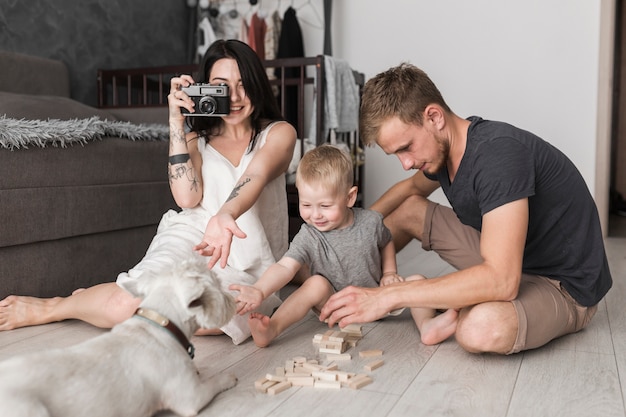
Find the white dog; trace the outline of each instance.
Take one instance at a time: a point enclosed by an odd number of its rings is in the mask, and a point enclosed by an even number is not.
[[[151,416],[159,410],[168,409],[182,416],[194,416],[219,393],[233,387],[237,381],[234,376],[225,374],[218,375],[202,382],[192,361],[193,347],[188,340],[198,328],[219,328],[228,322],[235,312],[234,299],[222,289],[219,281],[206,267],[206,263],[190,260],[160,276],[143,277],[137,280],[135,288],[127,288],[132,294],[144,298],[136,314],[107,333],[69,348],[46,351],[12,358],[0,363],[0,415],[18,417],[133,416]]]

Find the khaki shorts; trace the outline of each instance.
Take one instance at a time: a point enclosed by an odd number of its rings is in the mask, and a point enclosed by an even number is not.
[[[560,336],[579,331],[587,325],[597,310],[597,306],[585,307],[578,304],[557,281],[542,276],[522,274],[518,297],[512,302],[518,318],[518,331],[515,343],[509,354],[539,347]],[[432,250],[438,253],[440,257],[458,269],[463,269],[483,262],[480,253],[480,233],[474,229],[461,223],[452,209],[431,202],[427,208],[424,227],[422,246],[425,250]]]

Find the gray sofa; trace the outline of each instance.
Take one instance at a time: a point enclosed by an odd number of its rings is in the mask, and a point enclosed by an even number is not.
[[[30,146],[11,149],[0,146],[0,299],[10,294],[32,295],[45,297],[70,294],[74,289],[114,280],[119,272],[129,269],[143,256],[162,215],[168,208],[177,208],[168,189],[167,170],[168,140],[132,140],[122,137],[102,137],[66,146]],[[70,81],[68,69],[62,62],[0,51],[0,118],[15,120],[81,120],[97,116],[101,120],[167,124],[167,109],[96,109],[70,99]]]

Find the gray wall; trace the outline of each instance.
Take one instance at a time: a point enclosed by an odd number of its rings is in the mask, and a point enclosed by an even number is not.
[[[0,50],[15,52],[61,60],[70,68],[72,97],[86,104],[95,105],[97,96],[96,81],[97,69],[104,68],[108,69],[181,64],[187,63],[189,30],[188,21],[189,11],[184,0],[0,0]]]

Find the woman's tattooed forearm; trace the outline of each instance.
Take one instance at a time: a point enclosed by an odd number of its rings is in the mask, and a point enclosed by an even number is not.
[[[229,201],[239,195],[239,192],[242,187],[251,180],[249,178],[244,179],[241,183],[236,185],[235,188],[234,188],[226,201]]]
[[[185,144],[186,143],[186,139],[184,129],[182,129],[178,127],[171,123],[170,128],[170,149],[177,143],[181,144]]]
[[[168,171],[168,176],[170,184],[173,184],[174,181],[182,178],[186,178],[190,183],[190,189],[193,191],[199,191],[199,182],[194,170],[193,167],[189,168],[186,164],[177,164],[175,165],[170,165]]]

